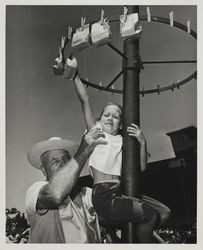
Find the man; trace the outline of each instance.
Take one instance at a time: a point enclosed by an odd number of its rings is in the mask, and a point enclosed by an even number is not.
[[[98,144],[106,144],[103,133],[97,129],[93,129],[83,136],[79,149],[76,143],[68,140],[63,140],[59,138],[52,138],[48,140],[40,142],[31,147],[28,153],[28,159],[31,164],[42,171],[46,177],[46,181],[39,181],[30,186],[26,194],[26,210],[31,229],[30,239],[30,243],[97,243],[101,242],[101,238],[97,215],[95,213],[91,201],[91,189],[87,188],[79,188],[76,184],[81,171],[88,157]]]

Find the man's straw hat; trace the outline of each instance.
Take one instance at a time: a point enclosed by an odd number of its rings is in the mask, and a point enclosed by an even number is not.
[[[74,141],[61,139],[60,137],[52,137],[52,138],[40,142],[32,146],[29,151],[27,156],[30,163],[30,164],[36,168],[40,169],[41,167],[41,160],[40,158],[42,154],[46,152],[51,150],[55,150],[59,149],[67,151],[70,155],[71,156],[73,156],[76,152],[78,148],[79,145],[75,142]]]

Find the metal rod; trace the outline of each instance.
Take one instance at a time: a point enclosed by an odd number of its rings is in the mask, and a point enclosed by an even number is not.
[[[168,91],[166,90],[171,90],[173,88],[179,88],[179,87],[187,82],[192,80],[196,76],[197,72],[195,72],[183,80],[177,83],[174,83],[172,87],[171,85],[159,88],[159,91],[156,87],[156,89],[151,89],[143,91],[145,92],[141,91],[140,90],[140,94],[144,94],[143,93],[145,94],[158,93],[158,91],[161,92]]]
[[[124,54],[114,46],[111,44],[107,44],[108,46],[121,56],[126,59],[128,58],[124,55],[126,54]]]
[[[120,77],[126,69],[127,68],[123,68],[117,76],[107,85],[105,89],[107,89]]]
[[[170,63],[168,64],[173,63],[197,63],[197,60],[173,60],[171,61],[142,61],[143,64],[165,64]]]
[[[178,88],[186,83],[190,81],[194,78],[195,79],[197,79],[197,71],[196,71],[190,75],[186,78],[177,83],[175,83],[175,81],[173,86],[169,85],[164,87],[160,87],[159,92],[163,92],[169,90],[171,90],[173,88]],[[123,92],[122,90],[114,89],[106,89],[106,87],[100,86],[90,82],[81,78],[82,82],[86,85],[97,89],[106,91],[115,93],[122,94]],[[146,94],[150,94],[157,93],[158,91],[156,87],[155,89],[141,90],[140,89],[140,94],[142,95]]]
[[[170,20],[166,18],[154,16],[151,16],[151,21],[158,22],[166,24],[170,24]],[[174,21],[173,26],[183,30],[186,32],[187,32],[187,26],[182,24],[183,23],[180,23],[176,21]],[[147,21],[147,16],[145,15],[141,15],[140,14],[139,19],[143,21]],[[194,37],[196,40],[197,38],[197,33],[192,30],[191,29],[190,35]]]
[[[139,196],[140,192],[140,162],[139,143],[135,140],[128,136],[126,131],[128,126],[132,123],[139,125],[140,121],[139,94],[139,78],[140,68],[138,55],[139,53],[139,39],[131,39],[124,40],[124,53],[128,60],[123,60],[123,64],[127,64],[126,66],[130,68],[134,67],[134,70],[127,69],[123,75],[123,127],[123,146],[122,169],[122,174],[121,183],[122,193],[128,196],[132,196],[134,197]],[[122,242],[127,243],[135,243],[136,228],[133,223],[126,223],[122,228]],[[127,6],[128,10],[128,13],[139,13],[139,6]]]

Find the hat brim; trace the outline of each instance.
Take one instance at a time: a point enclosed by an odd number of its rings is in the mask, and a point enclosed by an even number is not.
[[[66,140],[60,139],[62,140],[48,140],[42,141],[32,146],[28,153],[27,158],[28,156],[28,160],[32,166],[38,169],[42,168],[41,167],[41,160],[40,158],[42,154],[48,151],[52,150],[56,150],[58,149],[67,151],[70,155],[71,156],[73,156],[76,152],[79,146],[76,142],[70,140]]]

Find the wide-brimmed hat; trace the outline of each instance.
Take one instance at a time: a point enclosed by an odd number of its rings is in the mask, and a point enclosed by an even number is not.
[[[48,151],[52,150],[56,150],[58,149],[67,151],[70,155],[71,156],[73,156],[76,152],[78,148],[79,145],[75,142],[74,141],[61,139],[60,137],[52,137],[52,138],[40,142],[32,146],[29,151],[27,156],[30,163],[30,164],[36,168],[40,169],[41,167],[41,160],[40,158],[42,154]]]

